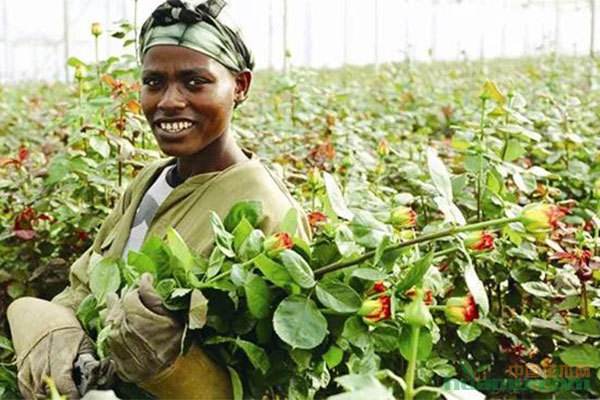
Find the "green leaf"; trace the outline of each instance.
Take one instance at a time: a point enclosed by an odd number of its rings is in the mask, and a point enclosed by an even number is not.
[[[194,264],[194,258],[189,248],[183,239],[179,234],[174,228],[170,227],[167,231],[166,238],[166,242],[169,249],[174,257],[179,261],[180,265],[186,272],[191,270]]]
[[[146,254],[137,252],[132,250],[128,252],[127,259],[127,263],[133,267],[137,273],[141,275],[146,272],[156,276],[157,272],[157,267],[154,261]]]
[[[264,234],[261,230],[255,229],[248,236],[239,249],[239,256],[242,261],[247,261],[251,259],[260,254],[263,248]]]
[[[232,368],[228,366],[227,365],[227,369],[228,369],[231,382],[233,394],[233,400],[242,400],[244,399],[243,390],[243,386],[240,378],[237,372]]]
[[[572,346],[568,348],[559,354],[560,359],[566,364],[570,366],[582,368],[600,368],[600,349],[592,345],[586,343],[583,344]]]
[[[482,283],[477,274],[473,265],[469,260],[468,264],[465,267],[464,276],[466,284],[475,301],[481,312],[482,317],[486,315],[489,311],[489,303],[487,295],[485,288]]]
[[[15,352],[14,351],[11,340],[1,335],[0,336],[0,349],[3,350],[11,352]]]
[[[480,336],[482,332],[481,328],[478,324],[474,323],[470,323],[465,325],[460,326],[457,332],[460,339],[465,343],[469,343],[475,340]]]
[[[322,356],[327,365],[327,367],[331,369],[336,367],[343,360],[344,352],[338,346],[332,345]]]
[[[88,65],[77,57],[70,56],[67,61],[67,65],[71,67],[76,67],[81,66],[85,67]]]
[[[391,230],[389,226],[378,220],[370,213],[365,211],[357,210],[350,224],[350,227],[357,243],[368,248],[374,249],[378,247],[385,237],[391,236]]]
[[[270,362],[265,350],[251,342],[239,339],[236,339],[235,342],[238,347],[242,349],[254,367],[260,370],[265,375],[270,368]]]
[[[419,361],[427,359],[431,353],[433,346],[431,333],[423,326],[420,330],[418,345],[417,356],[417,360]],[[410,360],[411,348],[411,327],[406,327],[408,328],[403,329],[398,339],[399,345],[399,349],[401,354],[406,360]]]
[[[249,274],[245,267],[241,264],[233,264],[231,268],[231,271],[230,276],[231,280],[235,286],[244,286],[245,283],[248,278]]]
[[[69,174],[71,170],[70,163],[66,155],[60,155],[53,158],[48,169],[48,176],[44,182],[46,186],[51,186],[61,181]]]
[[[189,322],[189,329],[193,330],[196,329],[201,329],[205,325],[207,321],[208,305],[208,299],[203,295],[201,291],[197,289],[193,289],[190,298],[190,303],[188,316]]]
[[[310,288],[315,285],[314,274],[308,263],[298,254],[292,250],[286,249],[280,253],[280,257],[286,270],[297,284],[303,288]]]
[[[528,293],[533,295],[537,297],[551,297],[554,295],[551,288],[547,283],[534,281],[532,282],[526,282],[521,284],[521,287]]]
[[[98,303],[94,295],[90,294],[80,303],[76,311],[76,315],[78,319],[81,323],[84,328],[89,333],[92,327],[91,323],[94,319],[99,317],[99,312],[97,307]]]
[[[383,255],[384,255],[386,249],[390,243],[390,237],[388,236],[384,236],[382,240],[377,247],[376,250],[375,256],[373,258],[372,264],[373,266],[377,266],[381,260]]]
[[[490,80],[486,80],[483,86],[482,90],[481,97],[485,97],[487,99],[491,99],[499,105],[504,105],[507,100],[505,95],[501,93],[496,84],[496,83]]]
[[[451,202],[453,198],[452,192],[452,188],[450,176],[446,167],[443,162],[438,156],[436,150],[431,147],[427,149],[427,161],[428,169],[434,185],[440,195]]]
[[[354,240],[354,236],[352,232],[348,226],[343,224],[336,227],[335,239],[335,243],[340,254],[344,257],[351,257],[360,254],[362,249]]]
[[[323,305],[339,313],[354,313],[362,306],[362,300],[356,291],[349,286],[341,282],[332,280],[322,282],[316,286],[316,293],[319,300]]]
[[[449,364],[441,364],[436,366],[432,369],[435,374],[441,377],[446,378],[456,376],[457,372],[454,366]]]
[[[380,271],[376,269],[370,268],[358,268],[353,270],[351,276],[354,277],[365,280],[373,281],[377,281],[386,279],[387,275]]]
[[[232,343],[244,352],[254,367],[258,369],[264,374],[270,369],[270,362],[265,350],[251,342],[240,339],[218,336],[213,336],[204,342],[205,345],[209,345],[225,343]]]
[[[262,273],[266,279],[270,281],[277,286],[284,288],[288,286],[292,281],[292,277],[287,271],[284,266],[274,261],[264,254],[261,254],[254,258],[254,263]]]
[[[159,281],[165,279],[172,277],[172,271],[170,268],[169,257],[169,253],[165,250],[165,246],[158,236],[152,236],[145,241],[140,250],[140,252],[150,257],[156,267],[156,273]]]
[[[6,292],[9,296],[10,298],[15,299],[20,297],[24,295],[26,290],[26,289],[25,285],[21,282],[11,282],[6,288]]]
[[[221,270],[225,261],[225,256],[219,247],[214,247],[209,258],[208,265],[206,272],[206,277],[210,279],[218,274]]]
[[[279,305],[274,313],[273,322],[274,329],[278,337],[293,348],[307,349],[311,349],[319,345],[324,339],[328,332],[326,319],[317,308],[313,301],[298,295],[292,295],[283,300]]]
[[[91,148],[98,153],[101,157],[106,158],[108,158],[110,154],[110,146],[105,138],[100,137],[96,136],[91,136],[89,139],[89,143]]]
[[[247,279],[244,286],[248,308],[251,314],[258,319],[260,319],[268,317],[270,313],[270,302],[271,294],[266,282],[260,276],[252,274]]]
[[[263,214],[262,203],[259,201],[241,201],[232,206],[224,221],[223,225],[227,232],[231,232],[235,229],[242,219],[246,219],[255,229],[261,221]]]
[[[504,161],[513,161],[523,156],[527,151],[523,146],[519,140],[513,139],[509,139],[507,145],[504,157]]]
[[[344,199],[342,192],[339,187],[334,177],[330,174],[326,172],[323,172],[323,179],[327,196],[328,201],[330,206],[337,216],[344,219],[349,220],[353,219],[353,214],[348,208]]]
[[[286,232],[292,236],[296,234],[297,229],[298,217],[298,211],[294,208],[290,208],[285,215],[279,227],[279,232]]]
[[[121,283],[120,272],[118,266],[117,261],[105,258],[96,263],[91,270],[89,278],[89,286],[99,305],[104,304],[107,294],[112,293],[116,293],[119,288]]]
[[[350,317],[345,321],[342,333],[342,337],[346,339],[355,346],[363,349],[367,347],[370,343],[370,338],[368,328],[366,324],[362,321],[361,317],[356,315]]]
[[[238,224],[233,231],[233,247],[237,253],[242,244],[254,229],[250,223],[244,218],[243,218]]]
[[[212,229],[214,234],[215,240],[216,245],[226,257],[232,258],[236,256],[232,248],[233,244],[233,235],[226,230],[221,221],[218,215],[212,210],[209,217]],[[233,229],[240,221],[238,220],[232,228]]]
[[[376,329],[369,333],[374,345],[375,349],[379,353],[389,353],[397,351],[398,347],[398,337],[399,337],[401,328],[397,327],[386,326],[382,326],[379,324]]]
[[[600,337],[600,321],[596,319],[590,319],[581,319],[571,320],[570,327],[573,332],[586,335],[592,337]]]
[[[379,400],[395,400],[390,388],[387,388],[372,375],[363,375],[353,374],[336,378],[335,380],[349,392],[334,395],[327,398],[329,400],[362,400],[366,399]]]
[[[423,278],[427,272],[433,260],[434,254],[433,250],[426,255],[417,261],[415,263],[408,271],[403,278],[396,287],[396,293],[401,294],[415,286],[421,287]]]
[[[162,299],[165,300],[170,299],[171,295],[177,286],[176,280],[172,279],[165,279],[160,281],[156,284],[155,289]]]

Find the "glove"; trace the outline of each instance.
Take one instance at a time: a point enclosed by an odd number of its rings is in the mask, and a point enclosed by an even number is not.
[[[233,399],[231,384],[227,372],[206,355],[199,347],[193,345],[185,355],[180,355],[183,327],[181,323],[174,319],[162,304],[162,300],[152,287],[153,277],[149,274],[142,274],[139,289],[128,293],[120,300],[114,297],[108,298],[109,308],[106,321],[113,326],[107,340],[107,345],[110,356],[114,361],[117,372],[123,380],[135,383],[158,398],[179,399]]]
[[[162,300],[152,286],[153,280],[152,275],[146,273],[141,276],[139,288],[125,294],[121,300],[114,295],[107,298],[108,311],[106,320],[106,324],[111,326],[106,343],[111,358],[114,362],[117,373],[123,380],[128,382],[139,383],[156,375],[174,363],[180,352],[183,329],[183,325],[170,315],[167,309],[162,306]]]
[[[71,310],[60,305],[32,297],[24,297],[16,300],[8,307],[7,314],[16,355],[18,372],[17,376],[19,390],[25,399],[47,398],[46,384],[43,380],[44,377],[52,377],[60,393],[65,395],[70,399],[79,399],[80,395],[73,379],[73,364],[76,357],[81,354],[94,354],[94,346],[81,327],[76,317]]]

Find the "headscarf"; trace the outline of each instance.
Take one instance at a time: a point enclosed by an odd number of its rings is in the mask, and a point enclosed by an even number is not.
[[[139,56],[141,61],[149,48],[158,45],[178,45],[198,51],[216,60],[230,70],[236,72],[254,69],[254,60],[252,54],[241,38],[239,31],[225,24],[218,18],[226,4],[225,0],[208,0],[200,4],[192,4],[197,2],[182,0],[168,0],[156,8],[156,9],[143,25],[140,34],[140,45]]]

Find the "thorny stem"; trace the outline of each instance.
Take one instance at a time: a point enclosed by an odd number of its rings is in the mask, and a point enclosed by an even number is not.
[[[586,284],[585,282],[582,282],[581,298],[581,302],[582,314],[585,319],[589,318],[588,307],[588,300]]]
[[[482,217],[481,207],[482,187],[483,163],[483,154],[484,132],[485,110],[486,98],[482,98],[480,121],[479,146],[480,144],[479,153],[479,169],[477,177],[476,193],[477,199],[477,220],[480,221]]]
[[[415,394],[414,387],[415,374],[416,368],[418,348],[420,331],[421,328],[418,326],[411,326],[410,353],[408,363],[408,367],[405,379],[406,383],[405,400],[412,400]]]
[[[503,225],[519,221],[519,217],[515,217],[509,218],[507,217],[456,227],[449,228],[441,231],[425,235],[387,247],[384,251],[390,251],[411,246],[417,244],[431,241],[464,232],[479,230],[492,226],[499,225]],[[343,261],[339,261],[329,264],[314,271],[315,275],[318,276],[343,268],[358,264],[371,258],[376,254],[376,250],[371,250],[359,257],[352,260]]]

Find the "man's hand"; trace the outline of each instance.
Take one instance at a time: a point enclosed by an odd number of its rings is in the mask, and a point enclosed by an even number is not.
[[[78,355],[88,353],[94,355],[94,346],[80,325],[76,317],[70,309],[44,300],[30,297],[26,297],[15,300],[9,307],[7,314],[15,350],[17,356],[18,382],[19,390],[25,399],[47,398],[47,390],[43,377],[52,377],[59,392],[65,395],[70,399],[79,399],[80,395],[73,378],[73,363]]]
[[[121,300],[115,296],[108,298],[108,312],[106,323],[112,327],[107,340],[107,345],[110,356],[114,362],[117,373],[125,381],[136,383],[142,382],[158,374],[174,363],[179,354],[183,332],[183,326],[169,312],[162,304],[162,300],[152,286],[153,279],[150,274],[146,273],[141,276],[139,289],[134,290],[126,294]]]

